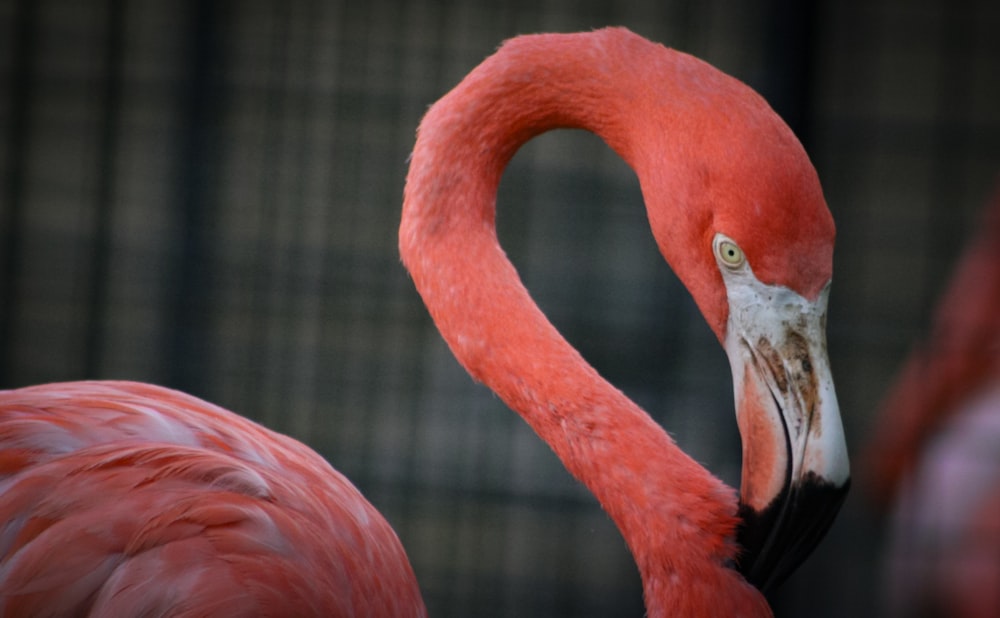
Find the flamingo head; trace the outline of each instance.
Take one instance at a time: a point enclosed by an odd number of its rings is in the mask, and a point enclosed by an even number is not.
[[[812,164],[795,136],[759,96],[738,82],[709,76],[692,85],[699,113],[687,113],[694,121],[670,124],[671,131],[646,128],[652,146],[636,157],[652,230],[663,255],[682,279],[727,352],[733,376],[737,418],[743,444],[738,567],[749,581],[765,592],[780,583],[804,560],[829,529],[849,487],[848,456],[826,348],[826,312],[831,279],[835,227]],[[709,110],[727,110],[713,116]]]
[[[802,562],[825,535],[846,496],[849,485],[848,456],[826,348],[825,331],[829,282],[812,298],[783,285],[763,282],[754,272],[743,249],[729,236],[720,232],[714,235],[712,247],[727,294],[728,314],[723,341],[732,370],[739,428],[743,441],[743,460],[739,510],[741,519],[739,542],[743,550],[738,565],[749,581],[765,592],[779,584]]]

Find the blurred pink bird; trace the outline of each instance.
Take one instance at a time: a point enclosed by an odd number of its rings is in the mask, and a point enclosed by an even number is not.
[[[914,348],[882,403],[877,424],[867,446],[865,471],[867,488],[881,507],[893,509],[886,566],[887,600],[892,616],[945,616],[961,618],[994,618],[1000,615],[1000,189],[984,211],[976,237],[964,253],[941,300],[928,338]]]

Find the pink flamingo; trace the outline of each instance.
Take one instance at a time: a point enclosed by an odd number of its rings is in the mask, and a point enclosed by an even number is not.
[[[834,225],[812,165],[790,130],[754,91],[697,59],[652,43],[622,28],[583,34],[525,36],[508,42],[430,109],[420,125],[406,186],[400,236],[401,255],[440,332],[468,373],[491,388],[551,446],[570,472],[590,489],[620,529],[638,565],[649,616],[770,616],[765,598],[733,565],[763,589],[774,586],[792,571],[825,533],[845,494],[849,478],[847,454],[825,346],[825,313],[832,268]],[[688,288],[728,354],[734,377],[738,422],[745,445],[739,507],[734,492],[682,452],[651,418],[595,372],[541,314],[498,244],[494,224],[495,198],[502,170],[522,143],[547,130],[562,127],[586,128],[602,137],[637,173],[659,249]]]
[[[866,450],[866,486],[880,507],[893,509],[886,575],[888,609],[894,616],[939,615],[974,618],[1000,616],[1000,388],[1000,190],[985,210],[976,236],[965,251],[940,302],[927,340],[915,347],[881,405],[879,417]]]
[[[768,616],[771,611],[759,589],[775,586],[808,554],[831,523],[849,482],[847,456],[825,348],[824,325],[835,230],[814,170],[791,132],[752,90],[707,65],[618,28],[586,34],[528,36],[508,42],[430,110],[421,125],[408,176],[400,238],[402,257],[445,339],[472,375],[488,384],[551,445],[570,471],[591,489],[619,527],[638,564],[650,616]],[[349,482],[304,446],[226,411],[173,391],[142,384],[85,382],[34,387],[0,393],[0,613],[7,615],[230,615],[419,616],[425,613],[412,572],[395,533]],[[501,169],[522,143],[549,128],[570,126],[590,129],[601,136],[637,170],[660,249],[686,284],[731,358],[744,453],[741,497],[684,454],[650,417],[596,374],[556,332],[530,299],[496,241],[492,212]]]

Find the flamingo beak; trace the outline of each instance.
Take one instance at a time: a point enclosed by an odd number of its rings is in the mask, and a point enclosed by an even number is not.
[[[747,580],[766,593],[787,578],[812,551],[829,529],[848,491],[850,475],[846,445],[826,349],[825,326],[829,283],[813,302],[785,287],[761,284],[747,266],[742,273],[723,272],[730,303],[725,345],[733,372],[738,422],[743,444],[742,477],[739,512],[741,522],[737,540],[742,548],[737,567]]]

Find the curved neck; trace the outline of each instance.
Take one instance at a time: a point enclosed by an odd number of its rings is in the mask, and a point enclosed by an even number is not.
[[[620,529],[639,566],[650,615],[684,606],[657,607],[691,587],[691,578],[743,581],[727,565],[735,556],[731,538],[736,521],[735,493],[687,456],[645,412],[597,374],[561,336],[535,305],[497,241],[494,220],[495,197],[502,171],[514,152],[531,137],[555,127],[583,128],[598,134],[632,164],[640,146],[628,129],[637,111],[626,104],[643,93],[623,88],[641,88],[641,80],[624,77],[636,59],[616,58],[616,50],[568,34],[518,38],[485,62],[429,111],[420,127],[407,180],[400,236],[401,256],[437,326],[457,358],[474,378],[488,385],[550,445],[569,471],[590,489]],[[629,45],[653,45],[633,35],[624,41]],[[553,39],[563,39],[558,46],[545,47]]]

